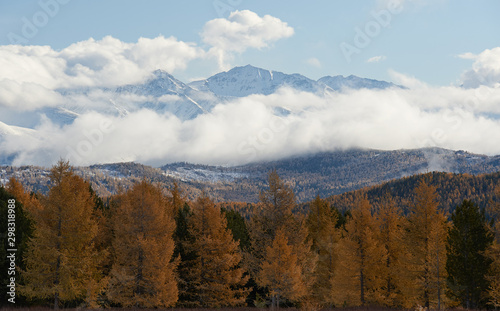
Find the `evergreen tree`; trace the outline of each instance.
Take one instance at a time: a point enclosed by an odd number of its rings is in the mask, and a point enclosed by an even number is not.
[[[24,280],[26,285],[20,288],[21,292],[28,297],[45,298],[53,298],[55,310],[59,307],[60,301],[69,301],[77,299],[86,299],[90,306],[99,288],[101,276],[98,270],[99,254],[94,245],[94,240],[97,234],[98,226],[94,211],[94,206],[87,182],[72,173],[69,163],[61,161],[52,168],[50,177],[53,185],[47,196],[41,198],[42,209],[32,212],[32,216],[35,223],[33,237],[28,244],[28,252],[26,258],[26,269],[23,273]]]
[[[244,277],[244,270],[239,266],[242,258],[237,242],[233,240],[232,232],[227,227],[227,221],[223,214],[207,196],[204,194],[194,202],[192,214],[188,219],[189,233],[193,238],[192,242],[186,246],[188,250],[194,252],[196,256],[189,265],[187,276],[188,292],[193,294],[191,301],[194,305],[205,307],[216,307],[241,305],[245,301],[248,291],[243,287],[249,278]]]
[[[194,243],[194,237],[189,233],[188,220],[192,213],[188,204],[185,202],[183,207],[178,209],[175,219],[176,225],[176,229],[174,235],[175,246],[173,258],[179,258],[178,271],[178,278],[179,298],[178,305],[185,306],[190,304],[190,300],[193,295],[188,284],[188,276],[195,258],[196,258],[196,254],[194,250],[189,251],[189,245]]]
[[[177,182],[173,182],[173,187],[171,190],[170,188],[171,202],[174,210],[173,210],[176,216],[180,209],[184,208],[185,203],[186,204],[187,200],[185,196],[179,186]]]
[[[268,288],[272,297],[273,304],[272,309],[277,306],[279,309],[280,299],[284,298],[295,301],[307,294],[307,290],[302,278],[302,271],[297,259],[297,255],[293,253],[292,246],[288,244],[288,240],[283,230],[278,229],[271,245],[266,248],[265,259],[261,264],[261,268],[259,272],[258,281],[260,285]]]
[[[239,243],[239,247],[243,250],[250,250],[250,238],[247,226],[245,220],[242,215],[238,212],[234,210],[228,210],[222,209],[227,222],[227,226],[231,231],[233,235],[234,240]]]
[[[417,281],[409,284],[405,289],[406,305],[416,305],[421,304],[428,309],[432,306],[440,309],[444,301],[444,292],[446,285],[446,272],[445,268],[446,258],[446,239],[448,226],[446,217],[443,212],[438,210],[437,196],[435,187],[429,185],[425,182],[421,180],[415,189],[415,197],[410,216],[407,231],[407,244],[410,257],[407,267],[411,274],[411,278]]]
[[[344,305],[355,306],[364,305],[377,302],[378,298],[381,294],[382,282],[382,273],[387,256],[384,248],[379,242],[378,232],[379,228],[377,220],[372,214],[371,206],[365,194],[356,198],[352,212],[352,217],[347,222],[343,236],[337,245],[336,249],[338,256],[338,266],[331,281],[332,283],[332,296],[336,306],[340,306]]]
[[[455,210],[451,216],[452,225],[448,232],[447,245],[447,254],[446,269],[448,273],[449,290],[448,292],[452,299],[456,299],[467,309],[474,309],[484,307],[485,303],[484,294],[488,288],[488,284],[486,277],[490,267],[491,259],[485,256],[485,252],[493,241],[493,236],[487,226],[485,218],[484,211],[480,211],[478,206],[470,201],[464,200]]]
[[[496,308],[500,307],[500,185],[496,189],[496,202],[491,202],[491,214],[494,220],[491,227],[492,231],[494,235],[494,243],[490,246],[486,252],[486,255],[491,259],[492,263],[487,278],[490,283],[490,286],[488,290],[488,295],[490,299],[488,303]]]
[[[111,273],[110,288],[107,294],[112,301],[126,307],[166,307],[174,305],[178,298],[178,291],[175,272],[177,263],[171,261],[174,248],[173,234],[175,229],[175,224],[173,216],[173,208],[168,199],[163,195],[161,189],[145,181],[136,184],[127,192],[118,197],[112,211],[114,241],[113,239],[114,261]]]
[[[316,267],[312,275],[314,281],[311,292],[313,301],[324,306],[331,304],[331,294],[332,290],[331,283],[337,258],[334,249],[339,240],[340,236],[336,225],[338,221],[337,213],[329,207],[327,202],[321,199],[318,195],[310,206],[310,211],[307,217],[306,222],[308,230],[308,240],[312,242],[311,250],[316,254],[318,259]]]

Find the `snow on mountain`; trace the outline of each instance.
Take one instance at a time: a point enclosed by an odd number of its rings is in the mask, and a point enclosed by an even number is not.
[[[256,94],[268,95],[272,94],[282,87],[290,87],[303,92],[310,92],[322,96],[327,91],[342,91],[347,88],[358,89],[362,88],[381,89],[397,86],[388,82],[361,78],[354,76],[327,76],[316,81],[299,74],[286,74],[281,72],[263,69],[249,65],[241,67],[236,67],[226,72],[218,73],[204,80],[196,81],[186,84],[165,71],[159,70],[154,71],[146,81],[136,84],[118,86],[113,88],[99,87],[84,87],[56,90],[65,100],[58,106],[47,106],[40,109],[28,111],[19,111],[13,110],[1,120],[8,123],[12,120],[11,125],[21,125],[27,128],[11,126],[0,122],[0,144],[7,137],[33,134],[41,121],[41,115],[45,116],[55,124],[61,127],[71,124],[82,115],[92,112],[110,116],[122,117],[142,109],[149,109],[161,114],[172,114],[184,121],[193,119],[200,115],[208,113],[218,104],[223,104],[234,99]],[[274,107],[274,113],[280,116],[287,115],[291,112],[284,107]],[[0,152],[0,156],[5,156],[6,152]]]
[[[15,158],[16,154],[8,150],[1,150],[3,146],[3,142],[8,138],[14,138],[18,139],[19,138],[33,135],[36,131],[31,129],[15,126],[9,125],[0,121],[0,165],[10,165]]]
[[[17,136],[29,135],[35,132],[33,130],[21,127],[9,125],[0,121],[0,143],[2,140],[2,138],[8,135]]]
[[[273,93],[281,87],[288,86],[296,89],[302,91],[315,93],[319,90],[317,82],[302,75],[298,74],[285,74],[280,72],[263,69],[249,65],[242,67],[236,67],[226,72],[219,73],[205,80],[191,82],[190,85],[200,90],[209,90],[218,96],[235,97],[243,97],[254,94],[259,94],[268,95]]]
[[[155,70],[153,78],[140,85],[130,85],[119,87],[114,91],[119,94],[124,94],[128,93],[147,97],[149,100],[139,106],[152,109],[159,112],[169,112],[184,120],[192,119],[199,115],[210,111],[220,100],[216,95],[210,92],[202,91],[198,90],[187,85],[166,72],[161,70]]]
[[[369,89],[384,89],[392,87],[401,87],[389,82],[370,79],[362,78],[352,75],[345,77],[341,75],[336,76],[326,76],[319,79],[318,82],[319,83],[330,88],[335,91],[341,91],[345,89],[360,89],[364,88]]]
[[[120,86],[114,89],[100,88],[63,89],[58,91],[61,95],[74,99],[64,106],[45,108],[36,113],[44,114],[55,123],[61,125],[71,124],[80,114],[92,111],[112,115],[123,116],[131,112],[146,108],[161,113],[170,113],[182,120],[189,120],[208,112],[216,105],[238,97],[243,97],[254,94],[270,95],[280,88],[286,86],[300,91],[316,93],[320,95],[326,90],[341,91],[346,88],[358,89],[362,88],[377,89],[384,89],[395,85],[388,82],[361,78],[354,76],[345,77],[341,76],[332,77],[328,76],[315,81],[299,74],[286,74],[281,72],[268,70],[247,65],[242,67],[236,67],[226,72],[222,72],[214,75],[205,80],[196,81],[186,84],[165,71],[159,70],[154,71],[150,79],[140,84]],[[81,102],[81,97],[86,97],[87,101]]]

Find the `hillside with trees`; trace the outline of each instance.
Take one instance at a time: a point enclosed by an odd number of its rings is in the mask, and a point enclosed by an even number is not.
[[[365,193],[371,202],[378,206],[385,194],[391,195],[397,204],[405,213],[409,211],[410,207],[415,195],[411,190],[415,188],[420,182],[424,181],[436,188],[438,204],[443,210],[449,214],[465,199],[473,201],[482,208],[489,206],[492,201],[499,200],[498,195],[495,194],[495,190],[500,183],[500,172],[489,174],[473,175],[436,172],[420,174],[391,181],[378,185],[357,190],[352,192],[348,192],[326,198],[328,202],[343,211],[348,210],[353,203],[356,196],[360,193]]]
[[[455,174],[468,174],[476,176],[500,171],[500,156],[487,156],[436,148],[422,148],[424,149],[390,151],[363,149],[353,149],[299,156],[273,161],[255,163],[239,166],[213,166],[184,163],[174,163],[157,168],[137,163],[112,163],[73,168],[75,173],[91,184],[94,191],[102,198],[107,198],[131,187],[144,179],[170,188],[176,182],[189,200],[194,200],[205,190],[210,193],[211,198],[216,202],[242,202],[255,203],[259,202],[259,191],[266,185],[268,171],[275,170],[285,179],[293,190],[298,201],[304,203],[312,200],[318,195],[326,197],[377,185],[385,182],[428,172],[449,172]],[[0,184],[6,184],[10,178],[14,177],[25,185],[30,191],[46,193],[50,187],[49,180],[50,171],[46,168],[29,166],[17,167],[0,167]]]
[[[1,263],[4,268],[0,281],[5,287],[15,281],[14,296],[4,291],[2,305],[9,305],[13,298],[18,306],[33,306],[95,308],[123,307],[146,308],[189,307],[214,308],[245,306],[263,308],[295,307],[310,310],[365,306],[405,309],[483,308],[500,306],[500,184],[494,175],[478,176],[475,184],[470,182],[471,176],[430,173],[392,182],[399,197],[383,190],[387,185],[346,194],[343,198],[352,198],[344,212],[318,196],[301,213],[292,186],[274,170],[269,172],[266,185],[259,190],[259,202],[249,205],[234,203],[216,204],[206,191],[191,201],[177,184],[168,189],[161,184],[143,180],[104,201],[96,195],[89,183],[75,174],[67,162],[61,161],[49,171],[50,186],[47,193],[28,193],[22,184],[12,178],[7,188],[0,188],[0,212],[9,223],[15,222],[15,231],[10,224],[1,227],[2,250],[16,255],[14,281],[8,273],[11,264],[6,253]],[[470,184],[496,190],[494,194],[485,194],[484,208],[475,202],[473,196],[462,201],[449,213],[443,204],[443,189]],[[246,207],[248,214],[244,218],[234,207]],[[19,246],[17,250],[10,249],[14,235]],[[461,189],[464,195],[480,193]]]

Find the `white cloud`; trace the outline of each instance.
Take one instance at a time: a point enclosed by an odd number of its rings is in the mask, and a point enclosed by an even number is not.
[[[0,46],[0,83],[8,79],[20,83],[32,83],[50,89],[87,86],[111,86],[138,82],[150,75],[153,70],[162,69],[171,72],[185,69],[189,61],[203,56],[205,52],[192,44],[179,41],[173,37],[166,38],[162,36],[152,39],[140,38],[137,43],[126,43],[112,37],[108,36],[100,40],[91,39],[73,44],[60,51],[56,51],[47,46]]]
[[[37,113],[44,107],[80,107],[75,121],[68,125],[57,125],[43,117],[34,127],[35,131],[21,131],[16,127],[16,135],[9,135],[9,128],[2,124],[0,136],[0,154],[16,153],[15,164],[51,165],[61,157],[67,157],[74,164],[81,165],[106,162],[133,161],[155,165],[178,161],[212,164],[240,164],[252,161],[277,159],[300,154],[354,147],[382,149],[416,148],[430,146],[466,150],[479,153],[500,154],[500,89],[497,84],[500,79],[500,48],[485,51],[477,55],[462,55],[474,59],[473,68],[464,74],[464,85],[476,88],[446,87],[432,87],[411,76],[390,70],[395,83],[405,85],[408,89],[391,88],[384,90],[348,90],[325,97],[284,88],[271,95],[253,95],[216,106],[208,113],[191,120],[183,121],[172,115],[136,108],[149,99],[145,95],[119,94],[104,90],[91,90],[82,94],[59,94],[55,89],[65,87],[115,85],[134,82],[148,76],[156,67],[170,71],[183,70],[190,60],[207,55],[196,46],[170,38],[141,39],[136,43],[125,43],[109,36],[98,42],[92,39],[74,44],[60,51],[45,47],[0,46],[0,121],[11,124],[6,118],[22,119],[27,112]],[[249,25],[255,14],[239,12],[228,25]],[[176,95],[166,95],[159,100],[167,104],[177,101]],[[282,107],[291,112],[285,116],[275,116],[276,107]],[[264,46],[279,36],[265,37]],[[112,124],[111,129],[102,130],[102,122]],[[248,43],[244,48],[259,47],[258,43]],[[265,25],[265,18],[258,17]]]
[[[394,82],[394,83],[405,86],[406,87],[416,89],[421,88],[425,88],[429,87],[423,82],[414,77],[401,73],[398,72],[391,69],[388,72]]]
[[[353,90],[341,93],[333,93],[328,98],[287,88],[283,88],[273,95],[253,95],[216,106],[210,113],[202,115],[192,120],[182,121],[174,116],[146,110],[135,111],[121,117],[89,112],[82,114],[73,124],[62,127],[54,125],[47,120],[37,127],[36,135],[6,137],[0,145],[0,149],[18,153],[15,164],[35,164],[50,165],[61,157],[68,157],[75,164],[87,164],[123,161],[135,161],[159,166],[169,162],[180,161],[223,165],[238,164],[262,160],[272,160],[300,154],[357,147],[380,149],[418,148],[432,146],[490,154],[500,154],[500,118],[500,89],[483,86],[477,89],[465,89],[457,87],[425,87],[411,89]],[[291,114],[279,117],[275,115],[275,107],[283,107],[283,102]],[[112,130],[98,134],[102,121],[112,124]],[[67,150],[80,150],[85,151],[75,156]],[[92,148],[82,149],[86,143]]]
[[[306,60],[306,63],[310,65],[311,66],[318,68],[321,68],[321,63],[318,59],[313,57],[314,58],[310,58]]]
[[[280,39],[289,37],[294,34],[294,29],[286,23],[275,17],[268,15],[261,17],[249,10],[235,11],[230,14],[228,18],[219,18],[209,21],[205,24],[201,35],[203,42],[211,46],[210,53],[218,59],[220,65],[223,69],[227,69],[226,59],[231,57],[231,52],[237,52],[241,53],[250,48],[254,48],[261,49],[267,47],[272,43]]]
[[[456,56],[463,59],[473,59],[473,60],[477,58],[477,55],[474,54],[469,52],[465,52],[467,53],[463,53]]]
[[[374,63],[382,61],[386,59],[386,57],[384,56],[375,56],[373,57],[372,57],[366,60],[367,63]]]
[[[64,100],[63,96],[56,92],[48,89],[38,84],[31,82],[19,82],[8,79],[0,80],[0,107],[3,106],[15,110],[23,111],[36,109],[44,107],[56,106],[63,104]]]
[[[471,70],[466,71],[462,76],[462,82],[464,87],[471,88],[475,88],[481,85],[500,87],[500,46],[492,49],[487,49],[479,54],[475,55],[471,53],[460,54],[459,57],[470,59],[475,59]]]

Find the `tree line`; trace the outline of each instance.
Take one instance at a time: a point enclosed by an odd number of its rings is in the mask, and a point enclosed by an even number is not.
[[[412,191],[413,200],[406,214],[387,191],[373,204],[362,191],[356,195],[349,210],[343,213],[318,196],[310,205],[306,214],[292,212],[297,206],[294,191],[273,171],[269,173],[268,186],[260,191],[260,203],[253,206],[251,216],[246,219],[235,210],[221,208],[204,192],[195,201],[188,201],[177,184],[167,190],[144,180],[104,202],[81,177],[75,176],[69,163],[61,161],[50,170],[50,191],[45,195],[29,193],[16,179],[11,179],[6,188],[0,188],[1,236],[3,244],[0,262],[3,268],[2,285],[8,286],[7,233],[7,203],[15,198],[17,258],[16,303],[30,305],[51,305],[55,308],[64,307],[215,307],[247,305],[261,307],[296,306],[311,309],[373,305],[397,308],[423,307],[437,309],[459,306],[467,308],[500,307],[500,200],[490,203],[489,220],[475,202],[464,200],[450,215],[440,209],[435,188],[425,181],[420,181]]]

